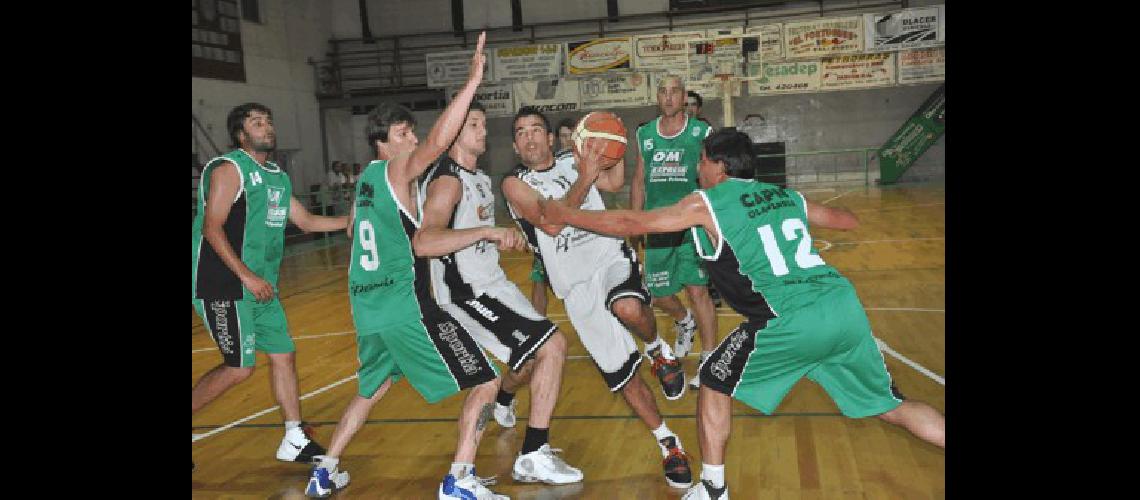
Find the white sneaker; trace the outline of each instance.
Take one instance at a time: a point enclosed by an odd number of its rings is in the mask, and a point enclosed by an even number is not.
[[[569,466],[566,462],[555,454],[557,450],[550,448],[549,444],[544,444],[538,450],[525,454],[520,454],[515,461],[512,471],[512,476],[516,481],[525,482],[542,482],[548,484],[568,484],[582,481],[584,476],[580,470]]]
[[[438,495],[438,500],[456,499],[497,500],[510,500],[509,496],[497,494],[490,490],[485,486],[495,484],[495,478],[480,478],[476,476],[473,469],[470,474],[459,480],[449,473],[440,484]]]
[[[504,406],[496,402],[493,414],[496,421],[502,428],[513,428],[516,424],[516,420],[515,407],[517,402],[517,398],[512,400],[508,406]]]
[[[709,481],[705,480],[701,480],[686,491],[681,500],[729,500],[727,485],[719,489],[714,489]]]
[[[323,455],[327,452],[323,447],[311,439],[309,434],[303,425],[300,427],[294,428],[286,432],[284,437],[276,453],[276,458],[281,461],[307,463],[313,462],[315,457],[319,455]]]
[[[673,347],[674,355],[679,358],[686,356],[692,349],[696,327],[695,319],[690,318],[689,323],[674,322],[674,329],[676,333],[676,340]]]
[[[310,479],[305,491],[305,495],[310,498],[325,498],[329,496],[336,490],[342,489],[348,484],[350,479],[347,471],[337,471],[335,467],[331,471],[323,467],[318,466],[314,466],[310,475]]]

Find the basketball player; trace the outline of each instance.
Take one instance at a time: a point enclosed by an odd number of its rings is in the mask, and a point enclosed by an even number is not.
[[[631,188],[631,207],[635,210],[647,210],[672,204],[697,188],[697,166],[700,156],[701,141],[712,131],[707,123],[691,117],[684,112],[686,92],[680,77],[668,76],[657,80],[657,105],[661,115],[636,129],[636,136],[639,153]],[[702,344],[701,361],[706,359],[715,343],[718,324],[715,307],[708,294],[708,277],[705,267],[695,252],[690,234],[684,231],[665,234],[651,234],[645,237],[645,270],[647,286],[653,296],[653,304],[662,309],[673,318],[677,336],[674,350],[678,357],[686,356],[692,347],[694,327],[699,330]],[[693,309],[688,311],[675,295],[684,287]],[[695,388],[699,386],[699,375],[692,378],[691,385]]]
[[[685,104],[685,111],[691,117],[703,122],[708,125],[711,130],[712,124],[702,116],[703,98],[696,91],[688,90]],[[709,282],[708,287],[709,297],[714,306],[714,310],[722,305],[722,300],[714,285]],[[693,377],[690,383],[693,387],[699,386],[699,377]]]
[[[850,211],[810,203],[798,192],[751,179],[753,156],[749,136],[731,129],[719,130],[706,139],[699,166],[701,188],[675,204],[650,211],[584,211],[552,201],[542,200],[542,223],[564,223],[605,234],[620,236],[691,229],[702,259],[708,260],[711,277],[731,307],[746,318],[699,367],[702,382],[698,405],[698,425],[703,462],[701,480],[686,493],[685,500],[729,498],[724,478],[724,454],[731,424],[732,397],[768,415],[775,411],[785,394],[804,375],[823,386],[845,416],[853,418],[876,416],[891,424],[900,425],[923,440],[944,448],[945,425],[943,416],[927,404],[903,399],[894,387],[853,284],[820,258],[812,246],[808,225],[837,229],[854,229],[859,222]]]
[[[306,232],[340,230],[347,226],[346,217],[313,216],[293,195],[289,175],[267,158],[275,148],[275,132],[271,110],[259,103],[248,103],[232,108],[227,118],[227,128],[236,149],[207,163],[201,176],[197,212],[193,225],[193,304],[222,354],[223,362],[202,376],[192,390],[192,415],[235,385],[249,378],[255,369],[255,351],[265,352],[269,360],[273,393],[284,415],[285,435],[276,453],[277,460],[307,463],[326,450],[311,439],[311,431],[302,425],[295,367],[295,346],[289,334],[285,315],[279,298],[278,279],[283,250],[286,219]]]
[[[619,165],[604,171],[598,168],[600,148],[596,147],[555,158],[552,153],[554,137],[545,115],[531,107],[524,107],[517,112],[513,122],[515,151],[523,161],[503,180],[502,189],[512,216],[521,227],[534,253],[542,256],[554,292],[564,303],[570,320],[610,390],[621,393],[627,403],[652,432],[662,453],[666,479],[672,487],[684,487],[692,482],[688,459],[677,436],[666,426],[658,411],[652,394],[636,372],[642,361],[630,329],[646,342],[645,351],[668,399],[679,399],[685,391],[684,372],[668,346],[657,336],[655,319],[648,305],[649,297],[641,281],[635,254],[623,241],[559,225],[539,225],[539,197],[553,197],[570,206],[601,209],[605,207],[598,190],[618,191],[624,180],[624,165]]]
[[[474,459],[480,437],[491,417],[492,401],[500,383],[495,367],[460,323],[438,307],[430,295],[429,261],[414,252],[414,234],[421,225],[414,182],[447,148],[458,134],[483,73],[485,33],[479,35],[467,81],[438,119],[422,145],[414,133],[415,119],[405,107],[386,103],[373,110],[368,116],[367,138],[378,159],[369,163],[360,177],[350,218],[353,241],[349,272],[349,292],[358,344],[358,391],[349,404],[334,433],[327,455],[312,469],[305,495],[321,498],[348,484],[348,472],[338,471],[339,458],[352,436],[360,429],[373,405],[382,398],[393,382],[405,377],[427,402],[434,403],[469,388],[458,423],[458,444],[451,467],[437,490],[438,498],[506,498],[491,492],[475,474]],[[449,235],[443,251],[454,251],[485,239],[506,247],[522,247],[515,232],[497,228],[484,228]]]
[[[578,482],[584,479],[581,471],[568,465],[552,451],[548,443],[550,420],[560,390],[563,364],[566,356],[566,340],[553,323],[535,311],[517,286],[509,281],[499,264],[499,251],[493,241],[481,240],[459,250],[454,250],[448,239],[456,233],[472,232],[495,228],[495,200],[490,177],[476,166],[478,157],[486,151],[486,110],[477,100],[470,107],[463,127],[452,147],[426,174],[420,190],[423,222],[413,241],[418,255],[436,257],[431,262],[431,275],[436,301],[472,335],[480,345],[509,367],[497,396],[496,419],[504,409],[505,428],[515,426],[514,393],[523,378],[530,378],[532,401],[523,447],[513,466],[512,475],[517,481],[562,484]],[[521,243],[523,237],[514,229],[509,229]]]
[[[538,254],[534,254],[533,259],[532,272],[530,276],[532,284],[531,298],[536,310],[541,314],[546,315],[547,299],[546,290],[548,282],[541,258]],[[559,121],[557,128],[558,134],[559,150],[555,153],[555,157],[571,154],[573,130],[576,124],[576,120],[569,118],[565,118]],[[500,413],[496,407],[496,419]]]

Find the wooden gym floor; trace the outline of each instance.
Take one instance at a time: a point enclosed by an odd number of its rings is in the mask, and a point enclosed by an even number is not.
[[[847,232],[812,229],[822,257],[855,283],[894,380],[903,393],[945,412],[945,192],[942,183],[892,187],[802,187],[805,196],[816,202],[849,208],[861,218],[860,228]],[[724,475],[734,498],[807,499],[945,499],[945,452],[875,418],[845,419],[820,387],[805,379],[788,394],[774,415],[766,416],[736,401]],[[519,499],[592,498],[679,498],[683,492],[664,483],[659,452],[649,431],[617,394],[610,394],[566,318],[563,304],[548,291],[548,312],[567,337],[570,345],[561,392],[550,431],[551,446],[564,449],[563,458],[586,474],[583,484],[560,486],[517,484],[510,478],[511,465],[522,443],[529,405],[529,389],[519,391],[517,427],[507,431],[492,422],[483,437],[476,461],[479,476],[499,476],[494,491]],[[315,427],[317,440],[327,447],[337,422],[355,391],[356,350],[346,288],[349,248],[343,236],[288,246],[281,272],[280,293],[297,348],[297,366],[303,418]],[[283,434],[282,417],[270,388],[266,357],[259,352],[255,373],[192,417],[193,447],[192,497],[196,498],[302,498],[310,466],[278,462],[274,456]],[[335,495],[342,498],[433,498],[455,450],[456,422],[464,395],[456,396],[429,406],[406,382],[400,382],[378,403],[341,458],[340,468],[351,473],[351,485]],[[645,362],[640,374],[655,394],[664,419],[681,438],[697,474],[700,462],[695,415],[697,391],[688,391],[680,401],[666,401]],[[222,359],[198,315],[192,314],[192,384]],[[501,262],[509,277],[529,297],[530,254],[507,253]],[[741,317],[723,305],[719,310],[718,341],[740,322]],[[658,311],[658,329],[670,344],[675,338],[670,320]],[[685,363],[688,375],[695,373],[699,341]]]

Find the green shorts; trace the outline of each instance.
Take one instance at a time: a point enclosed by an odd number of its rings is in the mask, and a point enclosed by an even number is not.
[[[471,336],[456,320],[442,310],[424,312],[424,319],[391,326],[375,332],[366,332],[357,336],[359,368],[358,373],[358,395],[370,399],[390,376],[394,383],[404,376],[428,403],[434,403],[463,390],[495,379],[498,375],[497,369]]]
[[[708,285],[709,280],[704,261],[699,258],[693,245],[691,231],[686,230],[680,233],[659,234],[646,236],[644,272],[647,287],[653,297],[667,297],[677,293],[686,285]]]
[[[251,300],[232,300],[194,299],[193,304],[195,309],[202,318],[212,338],[218,346],[226,366],[235,367],[253,367],[255,363],[255,350],[273,354],[290,353],[295,351],[295,346],[288,332],[286,317],[279,299],[275,296],[269,303],[261,303]]]
[[[852,287],[822,287],[802,307],[794,308],[785,305],[775,308],[780,315],[757,328],[757,323],[743,323],[730,333],[699,368],[701,384],[719,392],[729,395],[766,414],[771,414],[800,378],[805,376],[823,387],[845,416],[857,418],[882,414],[897,407],[903,400],[893,386],[882,355],[873,337],[868,319]]]
[[[533,259],[532,270],[530,277],[531,282],[544,282],[548,281],[545,271],[543,262],[539,256],[535,255]]]

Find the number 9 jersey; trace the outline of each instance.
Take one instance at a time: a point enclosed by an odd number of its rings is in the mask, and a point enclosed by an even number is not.
[[[417,321],[423,316],[423,308],[438,308],[430,294],[429,260],[415,257],[411,241],[420,223],[399,202],[391,190],[387,174],[388,161],[384,160],[371,161],[361,175],[357,183],[352,226],[352,251],[349,266],[349,295],[354,321],[358,334],[372,333],[390,326]]]

